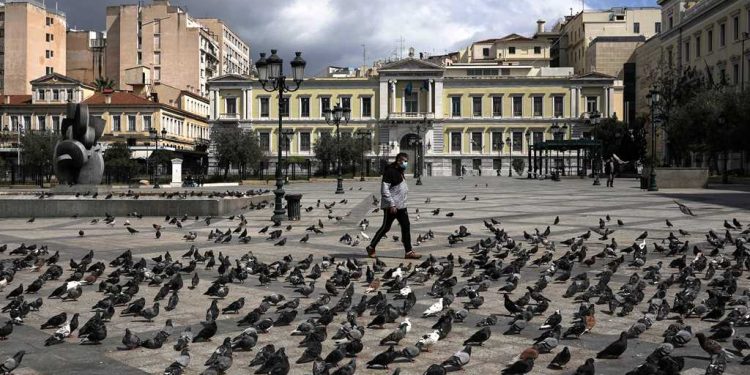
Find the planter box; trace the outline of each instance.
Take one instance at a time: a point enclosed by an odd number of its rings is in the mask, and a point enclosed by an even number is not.
[[[708,184],[709,172],[707,168],[670,168],[662,167],[655,170],[658,189],[683,188],[706,188]],[[644,168],[643,175],[648,178],[650,172],[650,168]]]

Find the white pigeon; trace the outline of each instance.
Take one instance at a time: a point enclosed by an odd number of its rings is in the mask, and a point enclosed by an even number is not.
[[[400,295],[405,297],[409,295],[412,291],[412,289],[408,285],[403,288],[400,289],[399,293]]]
[[[2,278],[1,280],[0,278],[0,291],[3,291],[7,285],[8,283],[7,279],[6,278]]]
[[[440,298],[423,312],[422,317],[429,317],[434,316],[443,310],[443,298]]]
[[[440,330],[435,330],[429,334],[425,335],[419,339],[416,345],[419,349],[429,352],[431,346],[435,344],[440,338]]]
[[[638,246],[640,250],[644,250],[645,249],[647,245],[646,246],[646,241],[644,238],[640,244],[638,244]]]
[[[394,278],[394,279],[398,277],[401,278],[403,277],[403,271],[401,267],[397,267],[397,268],[392,274],[392,278]]]
[[[69,291],[77,288],[83,284],[79,281],[68,281],[66,287],[67,291]]]
[[[361,231],[360,234],[361,237],[368,240],[371,238],[365,233],[363,232],[365,231]]]
[[[401,323],[400,322],[399,327],[404,327],[406,333],[409,333],[412,327],[412,325],[408,317],[405,317]]]
[[[54,335],[59,337],[66,338],[70,336],[71,332],[70,322],[67,322],[66,324],[61,327],[57,330],[56,331]]]

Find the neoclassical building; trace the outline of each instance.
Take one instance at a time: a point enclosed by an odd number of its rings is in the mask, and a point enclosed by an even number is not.
[[[622,116],[622,83],[613,77],[597,73],[575,76],[572,68],[549,68],[548,41],[514,35],[510,37],[476,43],[460,54],[482,54],[465,62],[446,59],[439,65],[432,63],[440,58],[415,58],[412,52],[408,58],[384,64],[360,74],[305,79],[299,90],[283,95],[281,110],[284,130],[292,133],[288,155],[314,158],[314,143],[323,133],[336,130],[324,121],[323,110],[337,104],[351,109],[351,121],[340,129],[344,132],[371,131],[369,159],[370,163],[402,151],[415,155],[418,146],[422,149],[424,175],[448,176],[461,174],[462,167],[469,173],[494,175],[501,171],[506,175],[512,159],[527,159],[530,145],[548,140],[588,138],[591,127],[590,115],[605,117]],[[266,92],[255,77],[229,74],[208,81],[211,127],[236,127],[257,132],[263,149],[272,164],[277,153],[278,94]],[[578,160],[573,153],[563,154],[554,162],[569,169]],[[408,164],[411,172],[419,161]]]

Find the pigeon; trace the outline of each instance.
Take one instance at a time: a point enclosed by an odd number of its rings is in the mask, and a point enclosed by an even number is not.
[[[675,200],[674,202],[678,205],[679,209],[683,214],[691,216],[696,216],[689,207]]]
[[[491,329],[487,326],[485,326],[473,334],[466,340],[464,341],[463,345],[477,345],[482,346],[484,342],[488,340],[491,336]]]
[[[0,366],[0,374],[10,374],[20,365],[25,354],[25,350],[20,350],[10,358],[6,359]]]
[[[597,359],[616,359],[627,350],[627,332],[621,332],[619,338],[597,354]]]
[[[455,353],[448,359],[441,363],[441,366],[453,369],[462,369],[465,365],[469,363],[471,356],[472,346],[466,346],[460,350]]]
[[[502,375],[520,375],[528,373],[533,369],[534,365],[534,358],[527,358],[515,362],[503,369],[501,372]]]
[[[579,366],[576,370],[574,374],[575,375],[595,375],[595,369],[594,362],[595,362],[593,358],[588,358],[583,365]]]
[[[551,369],[555,369],[560,370],[564,368],[571,358],[571,354],[569,348],[566,346],[553,358],[551,362],[547,367]]]

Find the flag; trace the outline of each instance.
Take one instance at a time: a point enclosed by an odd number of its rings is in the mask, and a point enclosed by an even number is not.
[[[412,82],[410,82],[406,85],[405,90],[406,95],[411,95],[413,91],[413,87]]]

